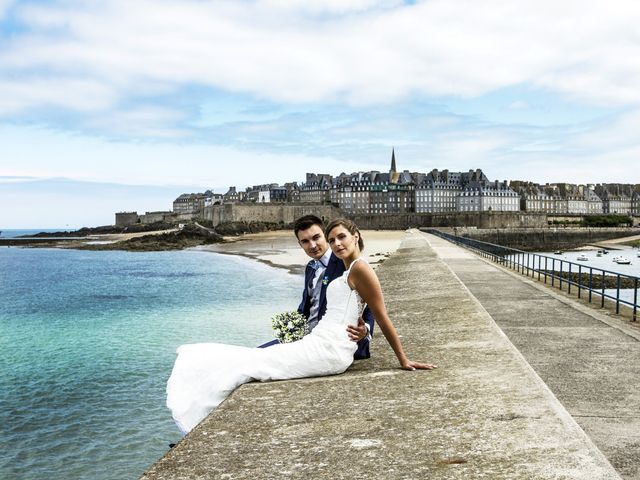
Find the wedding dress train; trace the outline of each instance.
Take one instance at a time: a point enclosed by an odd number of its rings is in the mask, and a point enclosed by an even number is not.
[[[358,293],[350,288],[347,281],[350,269],[332,282],[327,287],[327,310],[313,331],[297,342],[276,345],[261,349],[214,343],[206,343],[182,345],[177,350],[178,356],[167,384],[167,403],[180,430],[185,434],[191,430],[215,408],[237,387],[253,380],[265,381],[329,375],[343,373],[351,364],[358,345],[349,339],[346,328],[350,324],[355,326],[364,309],[364,304]],[[362,258],[358,258],[350,267]]]

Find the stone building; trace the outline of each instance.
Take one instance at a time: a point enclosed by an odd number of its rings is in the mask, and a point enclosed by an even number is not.
[[[530,212],[535,212],[551,214],[572,214],[581,215],[603,213],[603,202],[590,185],[579,185],[564,183],[540,185],[531,182],[511,181],[510,186],[520,194],[521,209]]]
[[[296,203],[301,201],[300,196],[300,190],[297,182],[288,182],[283,185],[286,191],[286,201],[292,203]]]
[[[493,182],[477,181],[472,181],[467,184],[458,198],[458,211],[467,212],[480,211],[520,211],[520,196],[513,190],[509,186],[507,181],[499,182],[497,180]]]
[[[520,195],[520,209],[524,211],[536,213],[560,213],[558,210],[560,206],[559,198],[556,191],[552,188],[546,188],[538,184],[532,182],[514,181],[510,181],[510,187]]]
[[[607,214],[612,214],[631,215],[632,203],[633,188],[631,185],[617,184],[599,184],[595,186],[595,191],[602,201],[603,205],[603,212]]]
[[[221,194],[217,194],[210,190],[208,190],[204,192],[204,206],[209,206],[221,204],[223,201],[223,195]]]
[[[177,214],[192,214],[201,212],[205,205],[205,194],[200,193],[181,194],[173,203],[173,212]]]
[[[299,197],[301,202],[308,203],[314,203],[323,204],[331,201],[330,193],[333,186],[333,176],[325,174],[306,173],[306,181],[301,186],[299,190]]]
[[[287,188],[283,186],[280,186],[276,183],[256,185],[251,187],[247,187],[244,193],[244,199],[239,195],[238,200],[241,201],[253,203],[271,203],[286,202],[288,198]]]
[[[349,175],[343,173],[335,178],[329,196],[332,202],[336,204],[344,211],[351,214],[388,213],[407,213],[415,211],[415,182],[411,173],[407,171],[398,172],[396,168],[395,151],[392,150],[391,164],[389,173],[382,173],[378,171],[356,172]]]
[[[631,214],[635,216],[640,216],[640,185],[635,185],[633,189],[633,193],[631,199]]]
[[[415,189],[415,211],[418,213],[444,213],[457,211],[460,203],[458,199],[467,184],[472,181],[479,182],[488,182],[488,179],[480,169],[470,171],[465,173],[461,172],[450,172],[446,169],[441,171],[435,169],[422,177]]]
[[[235,186],[231,186],[227,192],[223,195],[223,203],[235,203],[239,201],[240,201],[240,196],[238,192],[237,193],[236,188]]]

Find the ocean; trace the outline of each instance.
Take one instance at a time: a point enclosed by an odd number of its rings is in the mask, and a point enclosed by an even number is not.
[[[573,263],[572,271],[577,274],[578,270],[577,265],[581,267],[581,272],[588,273],[590,268],[594,268],[594,275],[601,275],[604,270],[606,275],[614,275],[618,273],[627,276],[640,278],[640,250],[626,245],[616,245],[614,250],[609,250],[608,254],[597,256],[598,248],[591,248],[572,251],[567,251],[557,255],[553,252],[536,252],[534,253],[548,257],[547,269],[552,269],[552,259],[555,260],[555,267],[558,271],[560,267],[560,260]],[[620,299],[633,303],[635,298],[640,299],[640,292],[635,293],[633,288],[620,290]],[[630,264],[619,264],[613,261],[614,257],[622,256],[630,260]],[[605,295],[616,296],[616,289],[605,289]],[[526,259],[520,259],[514,258],[513,260],[517,262],[522,261],[526,266]],[[563,266],[563,271],[567,271],[568,267],[565,262]],[[582,255],[586,256],[586,260],[577,260]],[[530,260],[532,267],[534,260]]]
[[[174,361],[176,348],[183,343],[218,342],[254,346],[272,339],[269,318],[278,312],[297,308],[302,277],[245,258],[193,250],[173,252],[132,253],[116,251],[96,252],[59,249],[0,248],[0,421],[3,447],[0,451],[0,478],[5,480],[56,479],[136,479],[168,450],[168,445],[181,437],[165,404],[165,385]]]

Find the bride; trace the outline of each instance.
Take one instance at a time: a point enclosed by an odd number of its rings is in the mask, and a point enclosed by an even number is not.
[[[322,319],[309,335],[296,342],[276,345],[262,349],[211,343],[183,345],[178,348],[178,356],[167,385],[167,403],[180,430],[185,435],[210,413],[237,387],[253,380],[267,381],[338,374],[343,372],[351,365],[357,344],[349,339],[345,326],[356,325],[365,305],[369,306],[384,336],[395,353],[402,368],[408,370],[424,369],[429,370],[437,366],[413,361],[406,356],[399,337],[386,311],[379,281],[374,271],[360,255],[364,245],[360,232],[352,221],[345,219],[338,219],[331,222],[325,230],[325,235],[334,254],[345,263],[346,272],[329,284],[327,291],[327,310]]]

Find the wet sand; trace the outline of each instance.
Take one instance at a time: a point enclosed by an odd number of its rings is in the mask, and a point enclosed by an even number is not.
[[[195,247],[199,250],[210,251],[218,253],[245,256],[275,267],[288,269],[291,273],[303,273],[309,258],[298,244],[293,232],[288,231],[275,231],[252,234],[247,234],[237,237],[225,237],[227,243]],[[389,255],[397,250],[404,235],[404,231],[391,230],[387,231],[369,231],[363,230],[362,235],[365,244],[364,255],[368,262],[374,267],[384,261]]]

